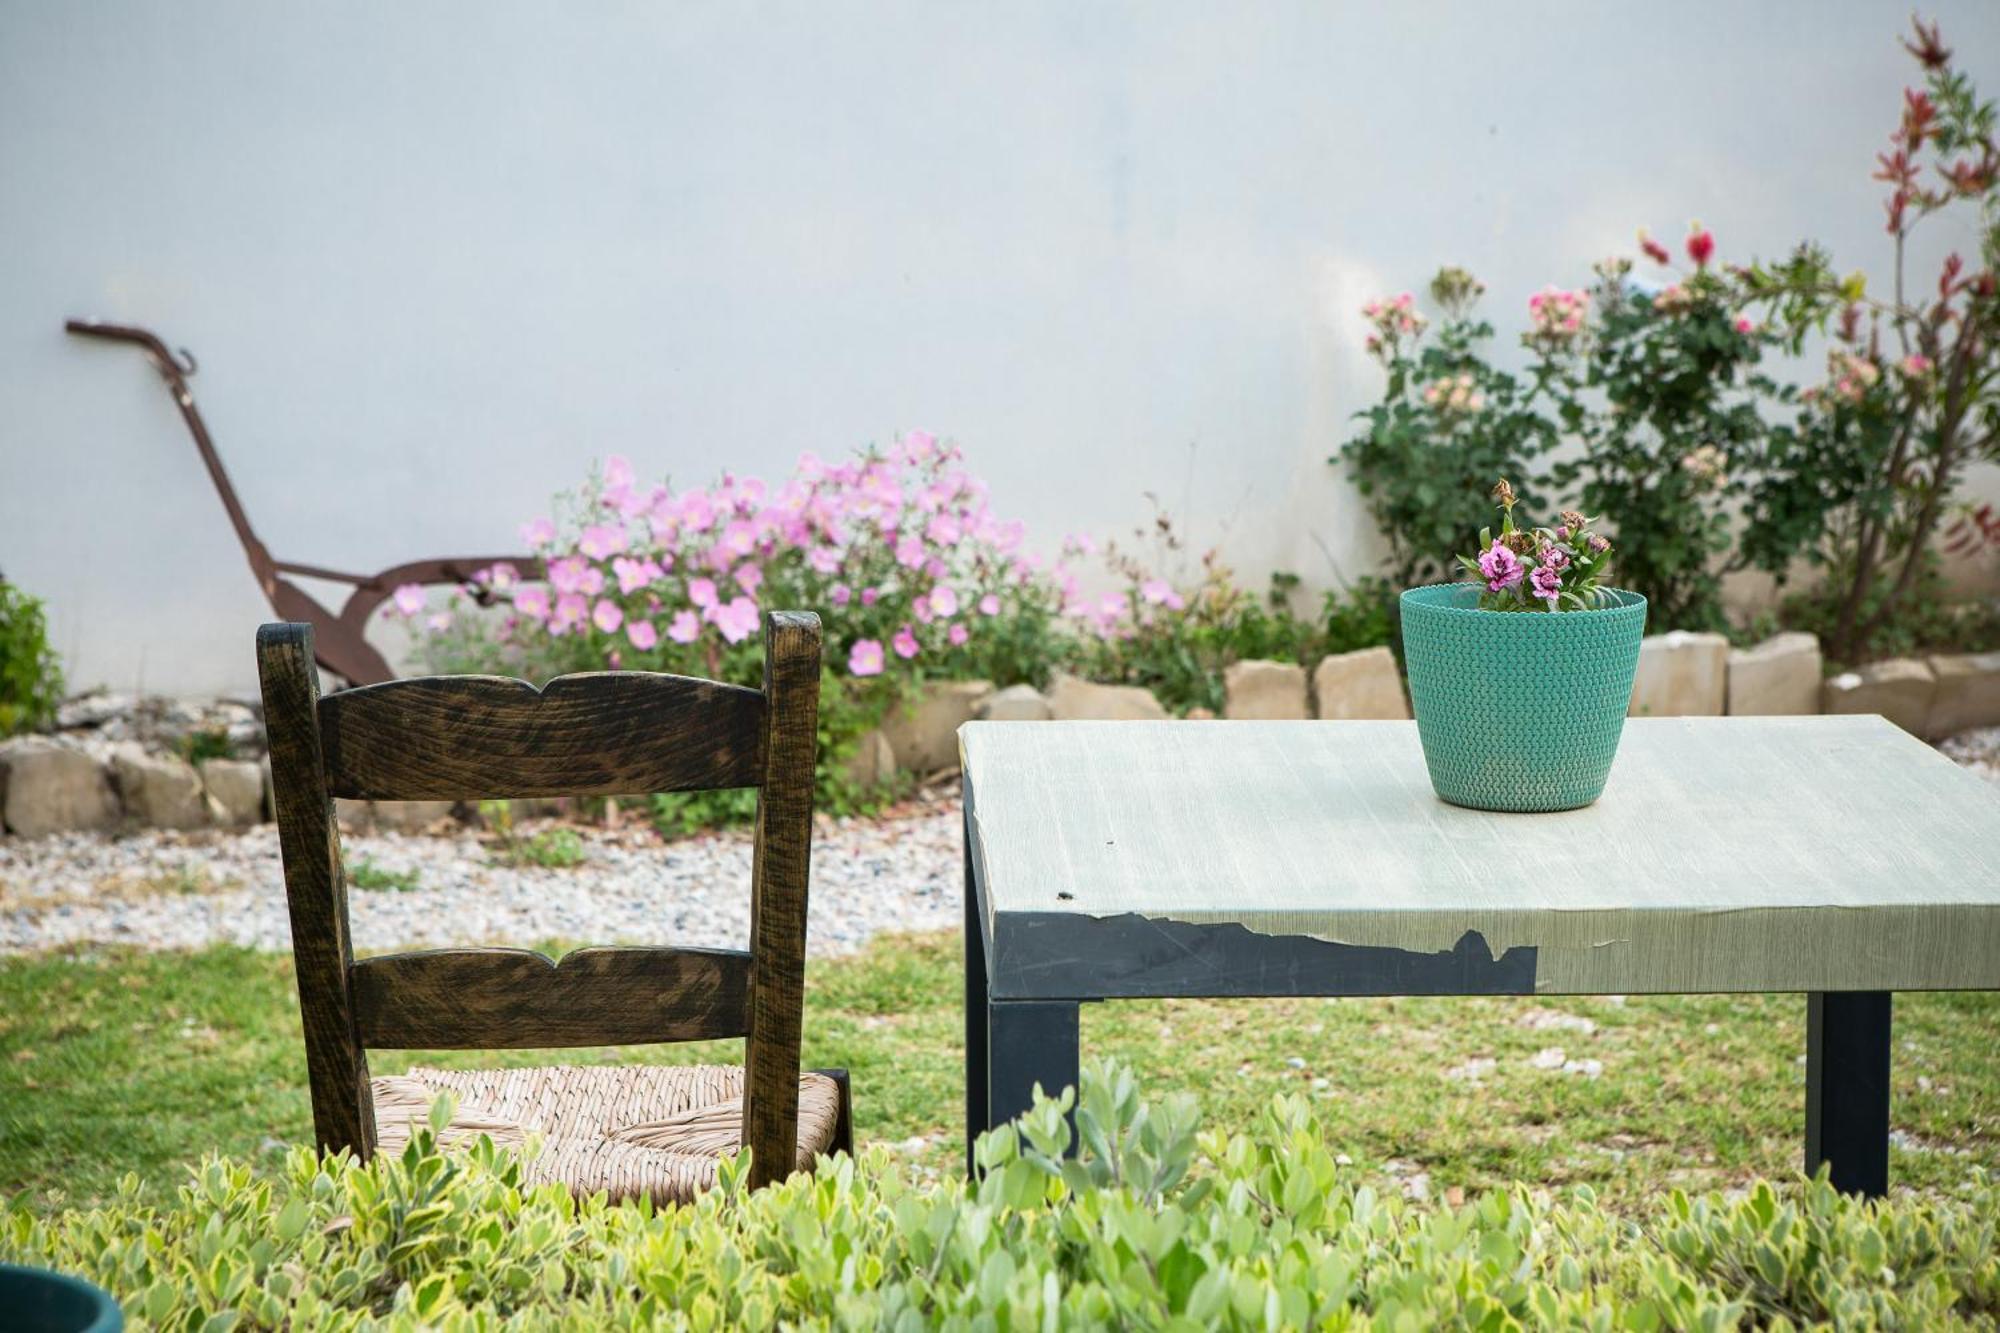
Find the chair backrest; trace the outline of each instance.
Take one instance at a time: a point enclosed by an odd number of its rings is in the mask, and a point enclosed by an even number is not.
[[[376,1142],[366,1048],[516,1048],[747,1038],[742,1142],[754,1150],[753,1185],[788,1175],[795,1156],[807,899],[821,647],[820,621],[808,612],[764,616],[765,671],[762,690],[669,675],[614,672],[559,677],[543,688],[501,677],[434,677],[397,680],[320,697],[310,624],[267,624],[257,642],[317,1141],[370,1155]],[[467,947],[354,960],[333,798],[405,800],[641,793],[758,786],[749,949],[591,948],[555,961],[527,950]]]

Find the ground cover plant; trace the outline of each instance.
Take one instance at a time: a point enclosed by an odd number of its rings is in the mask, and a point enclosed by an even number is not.
[[[1310,1099],[1295,1093],[1268,1099],[1239,1127],[1205,1129],[1195,1095],[1145,1096],[1130,1069],[1104,1063],[1087,1069],[1079,1097],[1042,1098],[1024,1118],[981,1138],[981,1180],[919,1179],[878,1148],[750,1194],[740,1158],[723,1169],[716,1189],[688,1208],[616,1207],[551,1186],[523,1189],[515,1162],[488,1142],[446,1155],[427,1130],[365,1167],[296,1147],[261,1166],[207,1158],[171,1201],[149,1202],[135,1179],[97,1210],[46,1215],[15,1204],[0,1219],[0,1256],[77,1271],[116,1292],[141,1328],[299,1327],[484,1328],[503,1318],[515,1327],[1226,1328],[1483,1328],[1990,1327],[2000,1314],[2000,1191],[1982,1180],[1961,1201],[1861,1205],[1818,1183],[1754,1186],[1735,1200],[1669,1191],[1627,1217],[1604,1210],[1588,1188],[1557,1197],[1521,1186],[1419,1207],[1358,1181],[1331,1147]]]

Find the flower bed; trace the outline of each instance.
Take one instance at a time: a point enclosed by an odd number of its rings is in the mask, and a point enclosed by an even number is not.
[[[1586,1188],[1559,1199],[1524,1188],[1433,1209],[1348,1184],[1303,1098],[1276,1098],[1246,1134],[1201,1133],[1190,1097],[1148,1106],[1128,1074],[1111,1065],[1090,1071],[1076,1118],[1083,1151],[1065,1162],[1063,1105],[1048,1101],[980,1142],[981,1182],[919,1181],[878,1151],[751,1195],[740,1162],[724,1168],[721,1187],[691,1207],[662,1210],[574,1198],[557,1185],[524,1190],[512,1159],[488,1145],[447,1156],[420,1130],[406,1152],[362,1166],[297,1149],[270,1174],[227,1160],[206,1161],[164,1208],[141,1203],[136,1180],[112,1206],[42,1218],[18,1207],[0,1221],[0,1260],[56,1267],[102,1284],[122,1301],[133,1327],[334,1328],[694,1328],[832,1327],[1167,1328],[1375,1327],[1710,1328],[1832,1322],[1845,1326],[1990,1325],[2000,1314],[2000,1191],[1983,1185],[1961,1202],[1856,1203],[1820,1183],[1756,1184],[1733,1201],[1669,1194],[1638,1224],[1602,1213]]]

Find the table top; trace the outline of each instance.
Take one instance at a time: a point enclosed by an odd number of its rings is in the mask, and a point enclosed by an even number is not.
[[[1496,814],[1452,807],[1433,795],[1413,722],[1167,722],[971,723],[962,728],[970,866],[979,883],[993,989],[998,996],[1196,994],[1579,993],[2000,988],[2000,786],[1967,772],[1877,716],[1630,719],[1605,794],[1590,808],[1551,814]]]

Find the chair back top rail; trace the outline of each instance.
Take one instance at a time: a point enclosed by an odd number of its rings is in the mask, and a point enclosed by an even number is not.
[[[438,949],[369,958],[355,963],[350,971],[359,1037],[364,1046],[388,1049],[504,1049],[639,1044],[740,1037],[748,1032],[751,958],[747,951],[638,947],[609,947],[575,950],[557,961],[531,950],[499,948]]]
[[[318,715],[328,792],[340,798],[384,800],[445,800],[629,794],[755,786],[763,782],[766,699],[761,691],[705,680],[658,674],[598,672],[561,676],[539,690],[525,681],[495,676],[421,677],[391,681],[329,695],[319,702]]]

